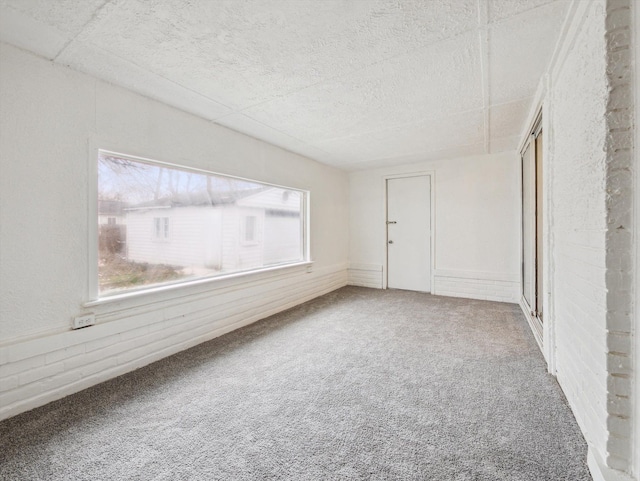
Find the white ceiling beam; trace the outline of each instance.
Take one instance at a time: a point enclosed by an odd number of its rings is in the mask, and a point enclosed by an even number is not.
[[[488,7],[489,9],[488,0],[477,0],[478,20],[478,33],[479,49],[481,56],[480,63],[482,87],[482,100],[484,128],[484,152],[489,154],[490,150],[490,89],[489,66],[489,52]]]

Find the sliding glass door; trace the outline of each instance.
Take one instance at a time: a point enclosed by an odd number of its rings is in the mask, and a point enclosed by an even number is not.
[[[536,125],[523,149],[521,157],[522,177],[522,272],[523,300],[531,316],[532,326],[542,341],[543,305],[543,261],[544,257],[543,240],[543,175],[542,146],[543,136],[540,119]]]

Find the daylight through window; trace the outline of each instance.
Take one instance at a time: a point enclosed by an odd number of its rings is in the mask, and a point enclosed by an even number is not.
[[[306,195],[304,191],[271,185],[100,151],[98,161],[98,286],[100,297],[129,290],[299,262],[305,261],[305,215]]]

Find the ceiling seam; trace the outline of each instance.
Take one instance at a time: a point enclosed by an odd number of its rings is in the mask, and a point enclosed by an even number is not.
[[[93,47],[102,51],[124,62],[132,65],[147,73],[165,81],[179,88],[187,91],[197,96],[219,105],[229,110],[233,113],[236,111],[232,107],[192,89],[148,69],[128,59],[122,57],[114,53],[93,45]],[[74,37],[68,41],[56,55],[53,59],[54,63],[62,54],[84,31],[97,17],[100,12],[114,0],[107,0],[99,7],[98,7],[91,17]],[[167,100],[152,97],[137,90],[137,93],[153,100],[159,101],[167,103]],[[185,110],[177,105],[173,105],[174,107],[197,116],[204,118],[200,115]],[[104,79],[100,77],[100,80],[110,83],[114,83]],[[210,121],[216,120],[211,118],[205,118],[205,120]],[[225,113],[223,116],[229,115]]]
[[[235,113],[235,110],[230,106],[209,97],[197,91],[176,82],[164,76],[149,70],[137,63],[94,45],[92,47],[105,53],[123,62],[133,65],[146,73],[163,80],[181,89],[189,92],[208,101],[215,103],[231,111],[213,119],[188,111],[184,107],[180,107],[175,104],[171,104],[167,101],[156,97],[152,97],[148,94],[116,82],[108,80],[102,77],[98,77],[94,74],[89,73],[85,71],[80,71],[95,77],[104,82],[113,84],[134,92],[144,97],[157,101],[163,102],[178,109],[199,117],[207,121],[213,121],[228,115]]]
[[[509,21],[526,13],[547,7],[551,4],[558,0],[550,0],[546,3],[533,7],[513,15],[499,19],[493,22],[489,22],[489,4],[488,0],[477,0],[478,20],[478,25],[474,27],[464,29],[457,33],[447,37],[423,44],[416,48],[387,57],[347,72],[333,76],[277,96],[271,99],[266,100],[237,109],[232,109],[234,112],[224,115],[231,115],[234,113],[244,114],[247,110],[267,104],[330,81],[342,78],[361,71],[378,64],[386,62],[390,60],[414,53],[442,42],[454,40],[477,30],[479,32],[485,31],[486,47],[486,78],[482,80],[488,87],[488,39],[488,33],[490,29],[502,23]],[[482,57],[480,61],[485,61]]]
[[[488,10],[489,6],[488,2],[483,0],[477,0],[478,14],[478,36],[480,52],[480,65],[481,71],[482,93],[484,131],[484,147],[485,153],[490,153],[490,111],[489,107],[490,103],[489,50],[488,44],[489,40],[488,36],[489,34],[488,22],[489,14]]]
[[[59,56],[67,49],[69,45],[73,43],[96,18],[99,14],[112,0],[105,0],[93,13],[87,21],[72,38],[67,41],[62,47],[52,60],[56,62]]]
[[[489,22],[488,23],[489,27],[492,28],[497,25],[531,13],[536,10],[546,8],[553,4],[563,0],[550,0],[545,3],[540,4],[520,11],[514,14]]]
[[[548,8],[550,4],[556,4],[553,0],[541,5],[508,17],[491,22],[491,15],[495,16],[500,14],[488,0],[476,0],[475,6],[472,2],[466,11],[465,20],[462,28],[450,30],[447,36],[431,40],[426,39],[424,34],[415,37],[419,46],[413,48],[402,46],[406,51],[384,57],[342,73],[337,74],[303,87],[278,95],[277,89],[273,98],[242,108],[239,104],[234,108],[162,75],[156,73],[118,55],[111,53],[106,48],[95,47],[97,55],[101,51],[111,56],[113,60],[119,59],[131,66],[136,66],[141,72],[166,82],[165,88],[147,90],[147,92],[160,91],[161,95],[154,97],[140,89],[125,87],[144,97],[165,103],[190,114],[233,130],[238,127],[224,125],[224,119],[233,120],[233,115],[238,114],[239,125],[249,125],[259,132],[264,130],[264,136],[260,135],[267,142],[299,154],[297,149],[282,145],[282,141],[299,143],[301,151],[307,147],[316,151],[315,155],[301,154],[312,158],[323,155],[337,159],[350,157],[328,153],[325,148],[331,149],[331,144],[341,140],[351,143],[351,139],[357,141],[368,136],[373,136],[377,133],[391,133],[395,130],[413,126],[418,131],[427,123],[435,124],[439,121],[448,120],[454,127],[458,127],[454,121],[458,118],[463,119],[465,114],[473,114],[473,122],[467,122],[473,129],[473,136],[480,138],[480,119],[482,118],[483,139],[473,143],[466,143],[458,147],[477,145],[479,154],[483,146],[486,155],[493,149],[501,150],[504,146],[500,139],[513,137],[501,135],[503,128],[491,120],[508,120],[509,117],[498,115],[494,117],[495,107],[527,101],[531,102],[531,94],[491,105],[493,93],[502,90],[490,85],[499,58],[494,57],[498,51],[493,51],[493,47],[498,48],[500,40],[495,32],[491,37],[492,30],[497,25],[539,9]],[[336,136],[329,137],[318,142],[315,133],[320,132],[330,133],[329,129],[317,129],[310,135],[306,134],[311,131],[300,132],[291,125],[279,125],[275,127],[253,117],[250,109],[264,105],[277,105],[278,101],[315,87],[355,76],[360,72],[370,69],[375,73],[385,68],[396,59],[406,57],[434,47],[436,51],[442,50],[447,44],[463,37],[470,52],[474,51],[481,56],[473,66],[476,73],[470,79],[474,84],[473,104],[479,105],[475,108],[457,111],[449,104],[445,104],[445,117],[432,117],[433,111],[424,112],[424,116],[418,116],[417,120],[394,123],[386,119],[380,119],[378,128],[370,128],[353,122],[335,132]],[[75,49],[93,46],[94,40],[88,35],[101,26],[104,19],[112,20],[114,12],[120,12],[117,0],[102,0],[100,5],[94,9],[90,19],[86,21],[73,38],[69,39],[54,57],[53,62],[63,62],[67,59],[73,59]],[[193,111],[213,110],[213,103],[228,110],[228,113],[205,115]],[[184,108],[185,102],[174,95],[180,91],[189,92],[195,97],[187,99],[192,108]],[[123,86],[120,82],[110,81],[91,73],[96,79],[96,85],[101,81]],[[376,159],[359,160],[355,163],[375,162],[392,158],[394,157],[381,157]],[[205,100],[212,103],[210,108],[200,109],[194,107]],[[504,109],[508,112],[519,113],[522,109],[516,105]],[[277,142],[268,139],[277,133],[285,137]],[[360,127],[365,127],[365,131],[349,134]],[[448,152],[452,149],[438,149],[430,152]],[[493,126],[496,126],[496,138],[492,139]],[[479,41],[479,51],[473,48],[474,44]],[[97,87],[94,93],[94,103],[97,102]],[[455,129],[447,129],[446,133],[454,133]],[[260,111],[252,113],[260,118]],[[311,140],[302,140],[298,134],[303,138],[311,138]],[[477,18],[473,19],[473,13],[477,13]],[[248,134],[242,130],[237,130],[241,133]],[[137,85],[135,81],[129,85]],[[473,27],[466,28],[473,23]],[[464,106],[469,106],[465,101]]]

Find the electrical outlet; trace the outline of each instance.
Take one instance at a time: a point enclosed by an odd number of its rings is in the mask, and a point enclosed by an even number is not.
[[[78,329],[90,326],[95,324],[95,316],[92,312],[91,314],[83,315],[84,316],[75,317],[73,323],[73,329]]]
[[[313,267],[312,265],[308,265],[306,268],[306,272],[309,273],[311,273],[313,271],[312,267]]]

